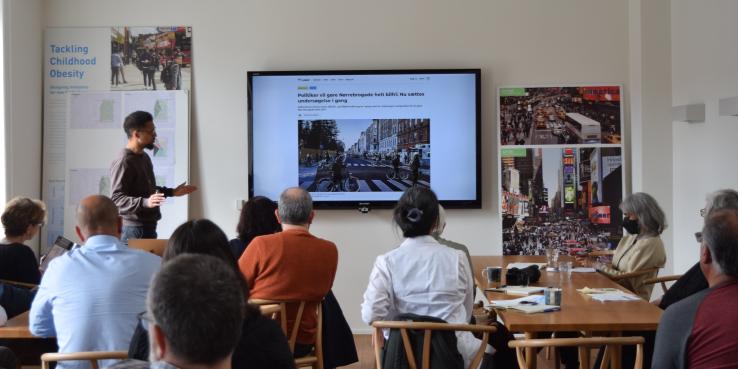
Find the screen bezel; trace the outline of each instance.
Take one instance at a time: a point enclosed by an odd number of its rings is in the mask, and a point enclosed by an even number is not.
[[[481,159],[481,69],[396,69],[394,70],[329,70],[307,71],[303,70],[297,71],[247,71],[247,131],[248,153],[248,199],[254,198],[253,177],[253,111],[252,106],[253,98],[252,81],[253,77],[262,76],[340,75],[386,75],[409,74],[473,74],[475,78],[476,112],[475,132],[476,158],[476,198],[468,200],[440,200],[439,202],[447,208],[481,209],[481,170],[482,166]],[[314,201],[314,207],[320,209],[385,208],[391,208],[396,204],[396,200],[368,201],[354,200],[352,201]],[[271,199],[275,202],[279,199]]]

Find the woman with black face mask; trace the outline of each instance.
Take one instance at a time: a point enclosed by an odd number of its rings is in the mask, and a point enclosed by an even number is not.
[[[665,265],[666,257],[664,246],[659,236],[666,227],[666,219],[663,211],[653,197],[645,193],[634,193],[624,199],[620,206],[624,216],[622,224],[625,232],[614,253],[612,263],[608,265],[597,264],[597,269],[604,274],[615,276],[648,269],[661,268]],[[656,276],[659,272],[655,269],[652,273],[620,280],[618,282],[644,299],[649,300],[654,284],[644,285],[643,281]]]

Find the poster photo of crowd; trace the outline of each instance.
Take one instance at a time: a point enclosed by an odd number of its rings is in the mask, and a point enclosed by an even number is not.
[[[603,86],[535,87],[504,87],[499,89],[499,135],[501,145],[506,146],[597,144],[621,144],[622,124],[621,87],[616,85]]]
[[[191,85],[192,57],[192,27],[178,26],[164,26],[160,27],[111,27],[111,90],[189,90]]]
[[[409,187],[414,185],[430,187],[430,119],[370,119],[298,120],[298,134],[299,186],[311,192],[402,192]]]
[[[545,147],[541,148],[502,148],[501,153],[501,194],[503,249],[504,255],[542,255],[548,247],[558,249],[561,254],[573,254],[584,250],[613,248],[622,236],[621,220],[622,214],[618,207],[623,195],[622,152],[620,147]]]

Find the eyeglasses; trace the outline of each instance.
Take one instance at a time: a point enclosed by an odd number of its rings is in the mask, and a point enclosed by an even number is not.
[[[150,130],[148,130],[142,129],[138,131],[140,132],[144,132],[150,135],[154,135],[156,133],[156,129],[154,128]]]
[[[695,232],[694,235],[697,242],[701,244],[703,240],[703,237],[702,232]]]
[[[149,325],[155,323],[153,316],[146,311],[142,312],[137,315],[138,320],[143,328],[147,330]]]
[[[700,209],[699,213],[701,217],[704,217],[706,214],[706,208],[701,208],[703,209]]]

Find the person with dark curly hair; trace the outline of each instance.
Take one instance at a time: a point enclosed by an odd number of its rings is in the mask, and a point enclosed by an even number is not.
[[[275,213],[277,206],[275,202],[268,198],[263,196],[255,196],[249,200],[243,205],[237,227],[237,238],[230,240],[230,247],[233,254],[238,260],[246,248],[253,239],[258,236],[276,233],[281,231],[281,226],[277,220]]]
[[[34,253],[24,242],[30,240],[38,234],[41,228],[45,224],[46,208],[42,201],[24,197],[16,197],[8,202],[1,217],[2,224],[5,230],[5,237],[0,242],[0,279],[33,284],[38,284],[41,277],[37,258]]]

